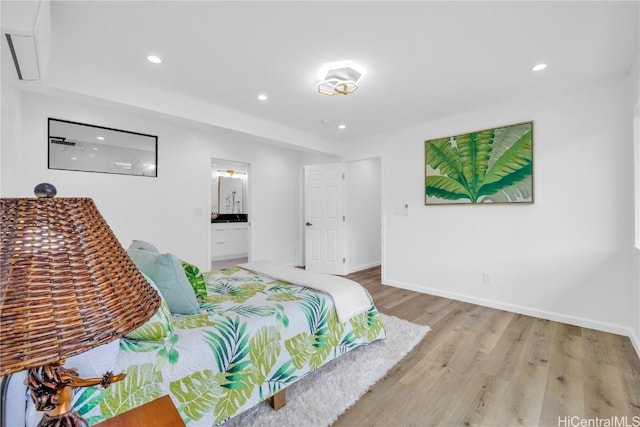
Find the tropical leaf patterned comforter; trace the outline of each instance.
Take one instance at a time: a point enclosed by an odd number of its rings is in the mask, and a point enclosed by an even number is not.
[[[116,368],[127,373],[127,378],[105,389],[87,388],[77,394],[74,406],[92,425],[168,393],[189,427],[217,425],[250,408],[330,361],[356,347],[385,337],[385,330],[375,306],[344,324],[338,322],[331,297],[313,289],[281,282],[235,267],[203,274],[207,283],[207,295],[201,304],[202,314],[173,318],[173,333],[163,342],[122,339]]]

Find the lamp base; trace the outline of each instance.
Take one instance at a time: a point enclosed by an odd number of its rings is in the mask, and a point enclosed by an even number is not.
[[[44,413],[42,418],[37,427],[90,427],[86,420],[79,415],[74,409],[68,412],[60,415],[54,416]]]
[[[101,378],[80,378],[76,369],[63,367],[65,360],[61,359],[57,362],[44,366],[29,369],[27,379],[25,383],[29,388],[31,397],[35,404],[38,411],[46,411],[37,427],[88,427],[87,423],[72,407],[73,389],[79,387],[86,387],[100,385],[104,388],[115,382],[122,380],[127,376],[123,373],[114,376],[112,372],[108,372]]]

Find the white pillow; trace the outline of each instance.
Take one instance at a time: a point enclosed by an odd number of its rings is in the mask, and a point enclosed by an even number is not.
[[[4,411],[6,426],[10,427],[15,426],[24,426],[26,421],[25,420],[27,403],[27,399],[29,399],[27,387],[24,383],[27,377],[27,371],[20,371],[13,374],[8,377],[9,382],[7,390],[6,405],[2,410]]]
[[[100,378],[108,371],[114,370],[119,350],[119,338],[109,343],[97,347],[75,356],[66,359],[65,367],[70,368],[77,368],[80,378]]]
[[[37,412],[35,404],[31,398],[29,397],[27,405],[26,415],[25,422],[25,427],[37,427],[39,423],[43,416],[44,412],[38,411]]]

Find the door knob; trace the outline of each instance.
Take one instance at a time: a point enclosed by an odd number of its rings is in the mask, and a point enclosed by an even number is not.
[[[313,224],[309,222],[306,222],[306,226],[312,226]]]

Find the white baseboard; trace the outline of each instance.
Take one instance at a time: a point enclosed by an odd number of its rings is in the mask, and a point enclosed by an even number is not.
[[[635,334],[633,330],[629,329],[629,335],[628,335],[635,350],[639,358],[640,358],[640,337],[639,337]]]
[[[380,266],[381,265],[381,261],[377,261],[370,263],[348,268],[347,274],[351,274],[360,271],[374,267]]]
[[[638,351],[640,347],[637,337],[632,337],[632,332],[629,327],[573,316],[512,304],[450,292],[382,278],[382,284],[423,293],[493,308],[544,319],[602,331],[629,337],[640,357],[640,352]]]

